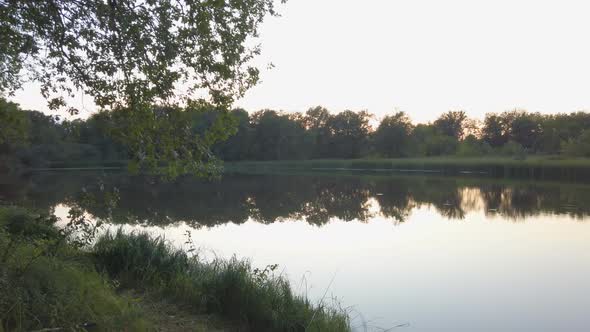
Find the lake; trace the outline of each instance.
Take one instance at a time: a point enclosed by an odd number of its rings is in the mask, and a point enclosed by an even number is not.
[[[143,230],[162,235],[178,246],[185,246],[188,230],[204,258],[237,256],[250,259],[256,268],[279,263],[278,273],[287,275],[296,290],[316,301],[335,302],[349,310],[356,330],[369,331],[589,331],[590,324],[590,186],[581,184],[539,183],[490,178],[383,175],[341,173],[260,175],[232,174],[212,183],[183,177],[173,183],[115,173],[77,172],[48,172],[3,181],[0,185],[0,200],[51,210],[64,219],[70,206],[82,207],[91,219],[109,221],[108,227],[123,227],[129,230]],[[113,192],[115,187],[120,200],[109,215],[100,202],[105,192]]]

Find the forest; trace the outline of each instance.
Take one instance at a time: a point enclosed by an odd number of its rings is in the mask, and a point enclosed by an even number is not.
[[[261,160],[288,160],[425,157],[436,156],[474,157],[483,156],[507,156],[524,159],[527,155],[562,155],[570,157],[590,157],[590,113],[581,112],[545,114],[516,110],[487,114],[483,121],[469,118],[464,111],[450,111],[440,115],[434,122],[414,124],[407,113],[395,112],[380,119],[366,111],[344,111],[337,113],[320,106],[311,108],[304,112],[290,113],[266,109],[251,113],[243,109],[223,111],[209,105],[196,109],[187,109],[183,112],[188,120],[190,135],[204,137],[220,116],[228,116],[232,125],[225,134],[230,137],[213,144],[210,153],[224,161]],[[23,110],[16,104],[0,98],[0,157],[5,168],[31,168],[82,165],[100,165],[119,164],[132,158],[125,142],[117,137],[116,131],[122,125],[110,112],[98,112],[86,119],[65,120],[56,115],[47,115],[37,111]],[[166,119],[167,111],[165,107],[154,107],[152,112],[162,119]]]

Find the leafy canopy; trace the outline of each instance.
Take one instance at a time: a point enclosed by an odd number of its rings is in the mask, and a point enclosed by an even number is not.
[[[161,117],[153,114],[153,105],[163,105],[172,110],[182,111],[181,105],[190,105],[191,98],[207,95],[211,103],[217,107],[226,107],[259,80],[259,70],[251,64],[252,58],[260,52],[259,46],[253,43],[253,37],[257,37],[259,25],[267,14],[276,15],[274,0],[52,0],[34,1],[0,0],[0,92],[11,94],[25,82],[31,80],[41,83],[41,90],[51,109],[62,109],[67,107],[65,100],[79,90],[92,97],[97,105],[105,110],[127,113],[143,113],[130,116],[130,121],[145,121],[131,129],[123,140],[133,145],[151,144],[145,137],[153,128],[151,120]],[[177,151],[187,148],[170,138],[158,148],[169,150],[167,155],[190,156]],[[196,152],[183,162],[185,166],[193,162],[200,164],[203,154]],[[150,163],[164,161],[160,156],[151,156]],[[141,162],[140,151],[134,151],[134,158]],[[202,140],[200,149],[208,150],[207,142]],[[69,107],[69,112],[76,113],[76,109]]]
[[[248,46],[248,37],[257,36],[257,28],[267,13],[275,14],[273,0],[62,0],[28,1],[0,0],[1,66],[0,86],[2,90],[13,91],[27,79],[35,79],[42,83],[43,93],[47,96],[72,92],[72,88],[80,88],[95,99],[97,105],[107,107],[140,103],[165,102],[174,97],[179,83],[188,84],[188,90],[207,89],[215,104],[229,102],[258,80],[258,70],[248,63],[259,51],[259,46]],[[63,99],[52,99],[51,107],[63,106]],[[19,75],[24,67],[29,77]]]

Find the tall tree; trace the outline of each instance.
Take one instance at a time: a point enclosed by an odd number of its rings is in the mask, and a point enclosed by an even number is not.
[[[235,135],[233,135],[227,140],[218,144],[216,151],[219,156],[224,160],[229,160],[233,161],[238,160],[247,160],[252,158],[250,148],[252,141],[252,132],[250,124],[248,112],[243,109],[233,109],[231,114],[237,122],[237,131]]]
[[[258,27],[266,14],[275,15],[274,0],[197,1],[157,0],[63,0],[29,1],[0,0],[0,92],[11,93],[29,79],[40,82],[42,94],[48,99],[50,108],[57,109],[66,107],[65,97],[72,96],[77,89],[92,97],[98,106],[120,113],[114,117],[127,125],[127,129],[119,131],[120,139],[130,147],[136,162],[157,165],[175,155],[170,165],[180,168],[174,171],[199,171],[213,165],[209,150],[215,134],[230,126],[232,122],[219,123],[219,127],[213,128],[208,140],[196,138],[174,139],[163,136],[183,131],[178,120],[184,116],[170,114],[186,110],[180,104],[193,96],[193,91],[208,93],[211,102],[218,106],[227,106],[258,81],[258,70],[250,61],[260,49],[248,40],[258,35]],[[160,126],[159,139],[148,139],[158,121],[168,122]],[[166,117],[152,109],[154,104],[168,105]],[[183,153],[192,146],[197,148],[191,153]],[[169,151],[163,154],[151,154],[163,151]]]
[[[401,157],[407,155],[411,132],[413,127],[409,117],[403,112],[398,112],[393,115],[384,117],[374,134],[374,142],[376,150],[383,155],[389,157]]]
[[[18,146],[23,144],[28,141],[29,137],[28,136],[30,123],[27,118],[25,113],[20,110],[18,104],[6,101],[6,99],[0,98],[0,154],[4,152],[8,152]]]
[[[330,118],[327,124],[331,135],[330,140],[331,156],[341,158],[359,158],[368,149],[368,138],[371,128],[369,122],[372,115],[366,111],[355,112],[346,110]]]
[[[305,130],[300,121],[293,119],[290,115],[271,110],[262,110],[253,114],[252,119],[254,143],[252,147],[254,151],[254,155],[257,159],[268,160],[293,159],[301,159],[304,155],[303,147]]]
[[[458,142],[456,138],[452,136],[446,135],[440,132],[438,128],[432,124],[417,124],[411,134],[412,150],[412,154],[415,154],[423,156],[429,156],[450,155],[455,153]]]
[[[328,125],[331,115],[327,109],[321,106],[317,106],[307,110],[303,118],[303,122],[311,141],[312,146],[311,157],[314,158],[320,158],[326,154],[328,149],[328,144],[330,136]]]
[[[503,113],[504,120],[507,125],[509,139],[521,145],[525,148],[531,150],[536,148],[536,144],[543,132],[540,119],[540,114],[536,113],[529,113],[523,110],[516,110]]]
[[[467,118],[467,114],[463,111],[450,111],[443,114],[434,122],[434,126],[444,135],[454,137],[457,139],[462,139],[464,132],[464,125]]]
[[[493,147],[499,147],[505,144],[508,140],[507,129],[502,117],[494,113],[490,113],[486,115],[482,132],[482,137],[484,141]]]

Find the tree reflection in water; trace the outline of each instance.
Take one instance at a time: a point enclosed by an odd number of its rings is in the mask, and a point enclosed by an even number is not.
[[[289,219],[303,220],[314,225],[321,226],[333,219],[348,221],[356,220],[366,222],[378,215],[397,223],[404,222],[414,208],[428,206],[450,220],[462,220],[469,212],[484,211],[487,216],[499,215],[506,219],[517,221],[541,214],[566,214],[579,219],[590,213],[590,187],[579,185],[537,184],[528,182],[505,182],[489,179],[410,176],[372,176],[348,175],[336,176],[324,174],[306,175],[227,175],[217,181],[204,181],[185,177],[172,182],[164,182],[151,178],[113,173],[104,174],[82,172],[78,173],[40,173],[16,180],[0,182],[0,199],[48,210],[59,204],[81,207],[97,218],[107,217],[100,204],[86,204],[81,197],[81,187],[89,193],[118,188],[121,200],[113,212],[113,221],[120,223],[139,223],[149,225],[166,225],[184,221],[196,227],[233,223],[239,224],[251,220],[267,224]]]

